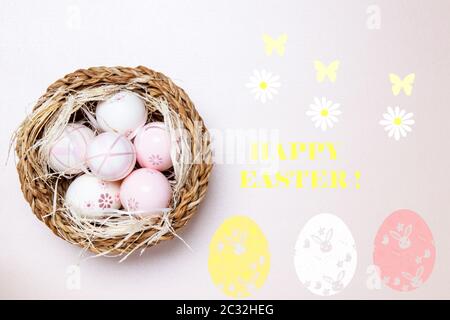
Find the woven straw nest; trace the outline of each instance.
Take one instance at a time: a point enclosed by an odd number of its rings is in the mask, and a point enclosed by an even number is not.
[[[140,66],[135,68],[123,67],[96,67],[74,71],[49,86],[46,93],[39,99],[32,112],[23,122],[15,134],[18,173],[23,194],[37,218],[43,222],[58,236],[69,242],[100,255],[117,256],[126,256],[138,249],[142,252],[147,247],[178,236],[176,232],[190,220],[205,195],[212,167],[210,141],[207,129],[187,94],[167,77],[161,73]],[[172,149],[172,158],[174,166],[167,174],[173,190],[173,196],[169,208],[156,217],[145,218],[124,213],[100,219],[82,219],[73,215],[64,203],[64,195],[70,182],[75,177],[54,173],[48,167],[47,160],[48,145],[70,122],[81,121],[90,124],[98,101],[102,100],[120,90],[128,90],[140,96],[145,102],[149,114],[148,121],[163,121],[170,132],[173,141],[177,141]]]

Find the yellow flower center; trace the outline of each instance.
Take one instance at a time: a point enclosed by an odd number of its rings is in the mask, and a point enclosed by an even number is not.
[[[402,119],[400,117],[396,117],[393,122],[395,125],[401,125],[402,123]]]
[[[321,110],[320,113],[321,116],[324,117],[328,116],[329,112],[327,108],[326,110],[325,108]]]
[[[267,82],[263,81],[261,81],[259,85],[259,86],[262,90],[266,90],[268,86]]]

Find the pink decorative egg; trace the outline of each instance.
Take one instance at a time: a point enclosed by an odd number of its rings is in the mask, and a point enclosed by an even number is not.
[[[65,196],[65,200],[66,204],[72,213],[79,216],[91,218],[99,217],[112,212],[116,209],[120,209],[120,201],[119,196],[120,186],[120,182],[108,182],[91,175],[83,174],[72,181],[67,190]]]
[[[50,148],[49,163],[50,168],[57,172],[63,172],[67,174],[76,174],[81,172],[85,164],[85,158],[87,146],[88,144],[94,136],[93,131],[84,125],[77,123],[72,124],[68,124],[60,136]]]
[[[402,291],[410,291],[419,287],[428,279],[432,272],[435,260],[436,253],[432,234],[425,221],[416,213],[409,210],[403,209],[394,212],[384,220],[376,236],[373,255],[374,263],[379,269],[381,280],[384,284],[395,290]]]
[[[135,138],[134,143],[136,150],[138,163],[143,167],[155,169],[161,171],[167,170],[172,167],[171,152],[171,139],[169,133],[162,122],[154,122],[146,125],[139,131]]]
[[[128,211],[136,211],[143,215],[149,215],[154,214],[156,209],[168,208],[172,195],[172,191],[168,179],[163,174],[156,170],[147,168],[141,168],[131,173],[122,183],[120,191],[120,200],[124,208]]]
[[[105,132],[92,139],[87,148],[86,161],[93,174],[102,179],[108,181],[114,181],[123,179],[133,170],[136,160],[136,156],[133,144],[125,137],[113,132]]]

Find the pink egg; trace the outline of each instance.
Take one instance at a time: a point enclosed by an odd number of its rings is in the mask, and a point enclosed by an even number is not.
[[[142,167],[155,169],[161,171],[167,170],[172,167],[171,152],[171,140],[169,132],[166,129],[164,123],[160,122],[154,122],[148,124],[141,129],[135,137],[134,144],[136,149],[137,159],[138,162]]]
[[[76,174],[81,172],[85,164],[86,149],[88,144],[94,136],[93,131],[84,125],[77,123],[72,124],[68,124],[60,136],[50,148],[49,163],[50,168],[57,172],[63,172],[67,174]]]
[[[410,210],[402,209],[395,212],[388,216],[380,227],[375,239],[373,258],[375,264],[379,269],[381,280],[384,284],[395,290],[402,291],[411,291],[421,286],[429,277],[433,269],[436,253],[432,234],[425,221],[416,213]]]
[[[93,174],[102,179],[108,181],[114,181],[123,179],[133,170],[136,160],[136,156],[133,144],[125,137],[113,132],[105,132],[92,139],[87,148],[86,161]]]
[[[168,179],[163,174],[156,170],[147,168],[141,168],[131,173],[122,183],[120,191],[120,200],[124,208],[128,211],[139,211],[141,215],[149,215],[153,214],[155,209],[167,208],[170,202],[172,195],[172,191]]]

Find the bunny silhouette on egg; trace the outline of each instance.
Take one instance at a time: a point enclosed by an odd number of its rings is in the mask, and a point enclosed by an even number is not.
[[[333,230],[331,227],[327,232],[324,239],[321,238],[321,237],[314,235],[311,236],[311,237],[316,243],[320,245],[320,250],[323,252],[328,252],[332,250],[331,239],[333,235]]]
[[[412,226],[410,223],[405,229],[403,235],[402,235],[395,231],[391,231],[389,232],[392,237],[393,238],[398,241],[399,248],[405,250],[403,249],[407,249],[411,246],[411,242],[409,238],[412,232]]]
[[[424,272],[424,268],[425,267],[421,266],[417,269],[416,274],[415,276],[414,276],[407,272],[402,272],[402,276],[406,279],[410,281],[411,285],[415,288],[417,288],[421,286],[423,282],[422,277],[422,276]]]
[[[328,276],[324,276],[323,279],[330,284],[331,284],[332,290],[336,291],[340,291],[343,290],[344,287],[342,281],[345,275],[345,271],[343,270],[341,270],[338,274],[335,281],[333,278],[332,278]]]

